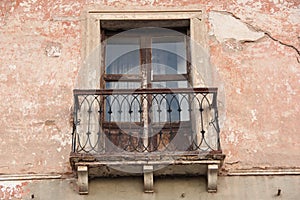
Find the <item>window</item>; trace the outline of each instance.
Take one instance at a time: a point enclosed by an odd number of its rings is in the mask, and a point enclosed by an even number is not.
[[[188,59],[189,47],[187,37],[189,30],[189,20],[184,20],[166,21],[168,20],[142,21],[137,20],[124,22],[120,21],[105,21],[101,21],[102,33],[102,43],[104,47],[103,58],[104,58],[102,66],[105,67],[101,81],[103,82],[103,88],[110,89],[126,89],[149,88],[185,88],[189,86],[189,64]],[[179,95],[167,95],[165,96],[157,96],[156,105],[150,105],[155,109],[161,109],[161,113],[152,112],[152,122],[181,121],[186,121],[190,119],[186,109],[182,109],[187,112],[179,112],[176,104],[182,97]],[[143,121],[143,116],[140,116],[138,111],[139,105],[130,105],[123,103],[121,107],[119,103],[124,101],[124,97],[118,95],[118,99],[112,97],[107,101],[106,112],[106,121],[115,122],[133,122]],[[139,100],[134,101],[133,97],[130,97],[129,102],[139,103]],[[133,27],[137,27],[140,25],[144,28],[130,29]],[[173,111],[169,114],[167,112],[168,108]],[[134,112],[127,112],[130,110]]]
[[[86,24],[87,29],[84,43],[83,56],[87,58],[79,82],[79,89],[111,89],[116,90],[129,89],[178,88],[183,88],[200,86],[199,78],[194,78],[195,75],[189,65],[197,66],[198,59],[195,51],[186,36],[197,42],[204,42],[205,40],[202,34],[204,25],[201,21],[201,10],[162,12],[158,11],[138,12],[89,12]],[[116,147],[128,151],[136,151],[143,152],[166,148],[177,132],[182,123],[184,128],[191,129],[191,118],[187,103],[181,111],[176,103],[186,97],[179,93],[173,94],[150,96],[143,94],[127,97],[126,101],[132,102],[132,105],[119,103],[125,101],[122,95],[105,95],[98,101],[104,101],[103,108],[98,107],[93,110],[104,110],[101,117],[94,112],[95,116],[86,118],[87,122],[87,141],[91,144],[95,144],[106,152],[111,152]],[[181,143],[191,144],[191,136],[183,135],[178,149],[186,150],[187,146]],[[141,99],[156,98],[153,104],[140,105]],[[106,140],[103,139],[99,130],[103,131],[106,135]],[[91,105],[86,111],[90,117]],[[94,102],[94,98],[85,100],[87,102]],[[91,149],[96,151],[96,145],[91,145]],[[186,133],[191,133],[191,131],[181,130]],[[161,135],[158,137],[158,129]],[[98,134],[90,134],[94,131]]]

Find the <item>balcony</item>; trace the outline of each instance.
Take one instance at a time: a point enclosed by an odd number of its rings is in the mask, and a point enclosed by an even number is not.
[[[144,175],[144,184],[145,192],[153,192],[153,175],[208,175],[208,191],[215,192],[217,188],[216,183],[218,170],[225,157],[222,153],[220,144],[217,102],[217,88],[179,88],[177,89],[140,89],[132,90],[128,89],[108,90],[74,90],[74,118],[72,138],[72,151],[70,157],[71,165],[78,175],[79,192],[85,195],[88,191],[88,176],[99,176]]]

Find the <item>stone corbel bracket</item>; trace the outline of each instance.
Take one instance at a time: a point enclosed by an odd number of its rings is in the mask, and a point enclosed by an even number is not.
[[[218,174],[218,170],[219,166],[216,164],[211,164],[207,165],[208,169],[207,170],[207,191],[211,193],[213,193],[217,192],[217,184]]]
[[[153,166],[151,165],[145,165],[143,166],[144,178],[144,192],[147,193],[152,193],[154,192],[153,187]]]
[[[79,194],[88,194],[88,166],[79,166],[77,167],[78,181],[78,186]]]

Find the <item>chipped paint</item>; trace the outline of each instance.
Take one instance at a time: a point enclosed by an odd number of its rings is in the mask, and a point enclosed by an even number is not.
[[[236,137],[234,132],[231,132],[227,137],[226,141],[230,143],[235,144],[235,145],[239,143],[238,142],[237,137]]]
[[[61,147],[65,147],[66,145],[70,145],[71,143],[70,137],[65,137],[61,135],[52,135],[50,138],[50,139],[55,141],[59,143]],[[60,148],[59,148],[60,150],[62,149]]]
[[[257,116],[256,118],[257,111],[258,110],[255,109],[251,110],[251,114],[252,118],[251,116],[251,121],[253,122],[257,121]]]
[[[24,187],[28,185],[29,182],[21,181],[1,181],[0,184],[0,199],[6,200],[13,199],[22,199],[23,196],[29,192],[25,190]]]

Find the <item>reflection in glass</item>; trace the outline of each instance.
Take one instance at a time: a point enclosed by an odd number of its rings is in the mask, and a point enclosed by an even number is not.
[[[182,36],[166,36],[164,37],[156,37],[152,38],[152,66],[153,74],[183,74],[187,73],[186,68],[186,47],[185,38]]]
[[[116,37],[107,40],[106,49],[106,56],[105,60],[106,64],[106,74],[139,74],[140,70],[140,52],[139,54],[140,43],[139,38],[129,38],[124,37],[120,38]]]

